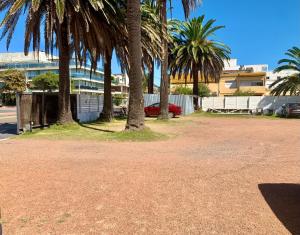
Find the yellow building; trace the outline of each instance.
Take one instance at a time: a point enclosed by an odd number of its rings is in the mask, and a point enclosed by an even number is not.
[[[228,96],[232,95],[238,91],[245,92],[249,91],[259,96],[267,94],[268,92],[265,85],[266,79],[266,72],[236,71],[231,72],[227,71],[222,74],[220,78],[219,83],[212,81],[207,84],[213,95]],[[186,85],[192,89],[193,83],[192,79],[188,75],[186,79],[182,76],[179,80],[179,76],[174,76],[176,77],[171,77],[171,91],[174,92],[177,86],[184,86]],[[203,78],[199,78],[199,82],[203,82]]]

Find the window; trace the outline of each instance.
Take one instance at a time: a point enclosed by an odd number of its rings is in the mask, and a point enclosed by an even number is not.
[[[232,88],[230,89],[234,88],[237,88],[237,84],[235,80],[231,80],[229,81],[225,81],[225,87],[228,88]]]
[[[261,81],[254,81],[256,82],[251,82],[251,86],[263,86],[263,82]]]
[[[263,66],[262,69],[263,72],[265,72],[269,69],[265,66]]]
[[[151,107],[159,107],[161,105],[158,103],[154,103],[156,104],[152,104]]]

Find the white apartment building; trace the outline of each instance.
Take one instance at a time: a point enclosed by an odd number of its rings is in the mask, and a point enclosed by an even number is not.
[[[266,86],[269,90],[270,89],[270,85],[273,83],[277,80],[281,78],[289,76],[295,73],[295,71],[291,70],[284,70],[286,71],[276,72],[276,73],[272,71],[267,72],[266,79]]]
[[[266,74],[266,78],[265,87],[268,89],[270,89],[270,85],[276,81],[277,80],[281,78],[289,76],[295,73],[295,72],[291,70],[287,70],[275,73],[274,71],[269,71],[269,66],[266,64],[242,65],[238,65],[237,60],[238,59],[230,59],[229,61],[225,62],[225,65],[224,72],[236,71],[240,71],[259,72],[265,72]]]

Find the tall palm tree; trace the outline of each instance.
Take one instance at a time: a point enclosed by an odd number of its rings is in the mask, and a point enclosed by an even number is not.
[[[44,31],[45,49],[47,54],[53,54],[54,47],[58,47],[59,53],[59,103],[58,122],[62,124],[72,121],[72,117],[70,107],[70,73],[69,64],[71,57],[74,51],[76,59],[82,64],[87,62],[86,58],[88,54],[91,56],[92,69],[96,69],[97,65],[97,61],[106,48],[104,42],[106,38],[104,37],[109,19],[108,12],[113,12],[114,1],[102,0],[7,0],[0,1],[0,12],[5,10],[6,14],[1,24],[3,28],[1,39],[7,36],[7,47],[8,49],[12,37],[19,19],[22,14],[27,14],[25,30],[25,42],[24,51],[27,56],[31,42],[34,50],[38,54],[40,49],[41,33],[41,26],[44,26]],[[103,27],[99,27],[101,22],[104,22]]]
[[[129,83],[130,87],[129,106],[127,122],[126,127],[127,130],[140,130],[144,128],[144,105],[143,98],[142,75],[142,55],[141,32],[141,19],[140,0],[127,0],[127,16],[128,38],[129,66]]]
[[[204,79],[204,83],[208,83],[211,78],[216,82],[218,82],[221,73],[224,67],[224,60],[229,60],[230,51],[229,47],[224,44],[214,40],[211,38],[217,30],[225,27],[223,26],[214,26],[215,20],[210,20],[204,23],[204,15],[185,22],[176,21],[172,34],[175,45],[174,49],[172,51],[172,56],[175,60],[170,61],[170,69],[173,75],[178,74],[180,78],[182,74],[186,75],[191,74],[193,81],[193,86],[194,104],[196,108],[198,108],[199,76]]]
[[[158,35],[160,37],[158,38],[153,38],[157,40],[152,40],[153,42],[149,45],[153,45],[151,51],[147,53],[143,53],[143,61],[147,68],[147,72],[144,68],[145,74],[147,73],[147,82],[148,94],[153,94],[154,92],[154,76],[155,62],[159,62],[159,61],[161,57],[161,49],[162,51],[161,42],[162,37],[161,32],[161,21],[159,16],[160,14],[160,8],[156,0],[144,0],[142,4],[142,25],[143,27],[143,23],[147,24],[154,30],[154,34]]]
[[[271,94],[276,96],[289,94],[290,95],[295,95],[299,96],[300,94],[300,50],[298,47],[294,47],[290,49],[284,54],[290,58],[280,60],[277,64],[283,64],[274,70],[274,72],[279,72],[288,70],[293,72],[295,73],[291,75],[286,77],[281,78],[272,83],[270,87],[272,89]]]
[[[104,121],[111,121],[113,117],[113,113],[111,89],[111,60],[113,48],[115,50],[123,71],[128,71],[129,66],[128,43],[128,32],[126,22],[126,2],[119,1],[120,5],[117,12],[114,20],[109,28],[107,35],[110,35],[110,39],[107,43],[107,49],[104,54],[104,107],[100,117]],[[148,1],[144,1],[141,6],[141,32],[142,54],[142,59],[143,69],[151,67],[153,58],[159,58],[161,40],[160,33],[160,20],[157,14],[155,6]]]
[[[169,64],[168,59],[168,42],[165,36],[162,40],[161,71],[160,97],[160,108],[161,112],[159,118],[162,119],[168,119],[169,115],[168,114],[168,104],[169,86],[168,65]],[[162,27],[161,29],[162,35],[167,35],[167,0],[161,0],[160,3],[160,14],[162,23]],[[190,13],[190,10],[195,8],[196,6],[202,2],[202,0],[182,0],[182,3],[184,11],[185,17],[188,18]]]

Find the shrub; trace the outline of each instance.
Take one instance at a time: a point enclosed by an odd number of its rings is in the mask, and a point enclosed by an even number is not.
[[[125,95],[119,94],[117,94],[113,96],[113,104],[116,106],[120,106],[122,103],[124,99],[126,99]]]
[[[50,92],[59,88],[59,77],[58,75],[51,72],[47,72],[47,73],[42,74],[35,77],[32,80],[33,89],[45,91],[49,91]]]
[[[180,86],[176,87],[176,88],[174,92],[174,94],[179,95],[192,95],[193,93],[192,89],[188,87]]]
[[[5,71],[0,72],[0,76],[1,86],[0,92],[12,93],[21,92],[25,91],[27,86],[26,81],[25,73],[17,70],[7,70]]]
[[[211,92],[207,85],[202,83],[199,83],[199,96],[202,97],[209,97],[211,94]]]
[[[211,94],[211,92],[207,85],[202,83],[199,83],[199,90],[198,95],[201,97],[209,97]],[[185,95],[193,95],[193,91],[192,88],[181,86],[179,86],[175,89],[174,94],[180,95],[178,94]]]

